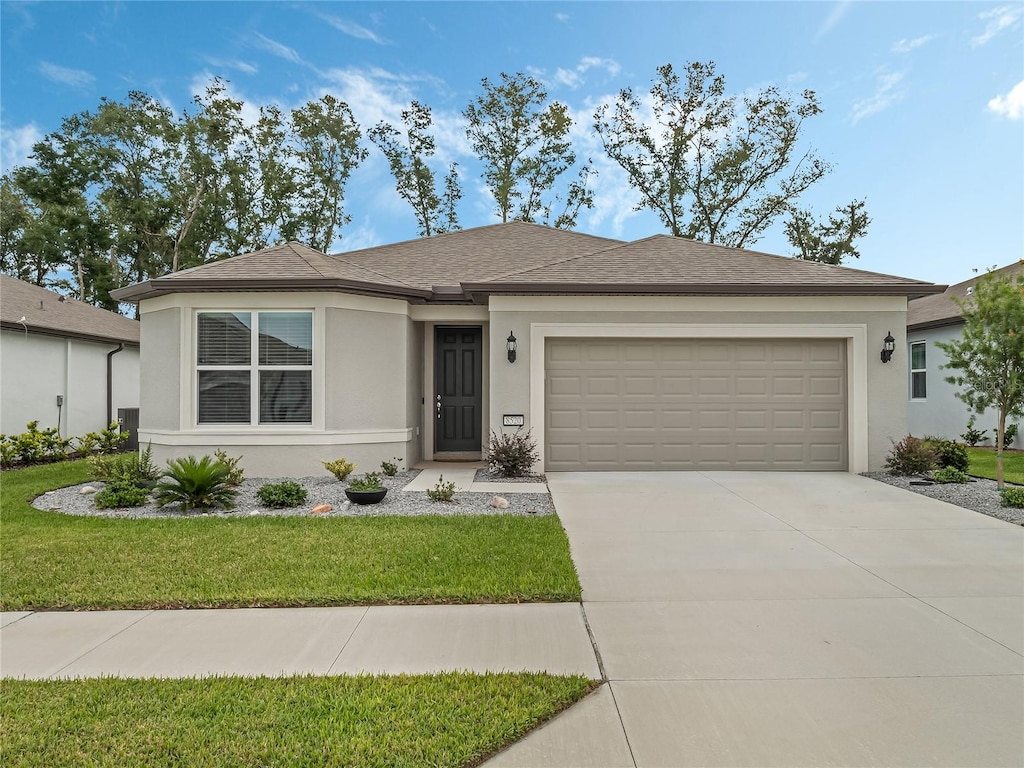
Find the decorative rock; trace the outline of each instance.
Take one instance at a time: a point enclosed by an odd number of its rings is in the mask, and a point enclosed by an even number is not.
[[[502,497],[495,495],[491,501],[490,506],[497,509],[507,509],[509,506],[509,501]]]
[[[94,494],[99,490],[91,485],[86,485],[80,489],[79,493],[83,495]]]
[[[333,508],[331,505],[324,503],[316,505],[311,511],[311,514],[316,515],[324,514],[330,512]]]
[[[258,510],[253,510],[248,514],[251,516],[256,516],[260,514],[260,511]]]

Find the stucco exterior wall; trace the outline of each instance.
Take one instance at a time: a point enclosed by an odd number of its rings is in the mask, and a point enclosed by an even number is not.
[[[1,331],[0,336],[0,430],[6,434],[21,434],[29,421],[38,420],[41,428],[59,426],[61,435],[77,437],[92,431],[99,431],[107,426],[107,383],[106,364],[107,354],[118,347],[116,343],[101,343],[14,331]],[[139,349],[127,346],[113,357],[113,391],[112,418],[116,419],[118,409],[139,407]],[[64,402],[58,416],[57,395],[63,395]]]
[[[143,430],[177,430],[180,424],[182,357],[180,324],[182,316],[182,309],[175,307],[140,314],[141,321],[140,336],[141,360],[140,381],[141,390],[140,421],[140,444],[144,443],[142,436]]]
[[[906,378],[905,395],[908,399],[907,412],[908,432],[918,437],[930,435],[959,441],[972,414],[971,410],[955,396],[958,387],[945,381],[945,377],[956,373],[941,367],[947,363],[949,356],[934,343],[951,341],[961,337],[963,328],[961,324],[922,331],[910,331],[907,336],[903,369]],[[910,343],[926,341],[926,399],[910,399]],[[983,414],[975,417],[975,428],[988,430],[988,439],[981,444],[994,445],[998,418],[997,409],[989,409]],[[1019,433],[1011,447],[1024,449],[1024,434]]]
[[[416,433],[420,411],[413,409],[409,382],[420,376],[421,343],[408,316],[406,302],[333,293],[237,293],[217,294],[181,294],[144,301],[140,307],[144,350],[141,443],[152,442],[154,458],[160,462],[175,456],[212,454],[217,448],[242,457],[241,464],[249,476],[266,478],[325,474],[321,461],[344,457],[357,464],[357,473],[378,469],[381,461],[398,456],[407,466],[420,458]],[[313,314],[313,423],[306,425],[197,425],[195,414],[195,320],[197,311],[257,311],[262,310],[311,310]]]
[[[906,434],[906,398],[905,369],[900,363],[883,365],[879,358],[883,338],[891,331],[899,349],[904,349],[906,301],[902,298],[880,297],[757,297],[491,297],[490,347],[501,350],[510,328],[519,340],[517,362],[511,365],[501,353],[490,357],[491,400],[490,423],[501,426],[502,414],[521,413],[536,436],[542,434],[535,423],[543,405],[543,392],[531,398],[531,386],[539,388],[531,373],[535,354],[543,367],[543,352],[532,347],[545,332],[544,326],[556,326],[558,335],[573,336],[570,326],[602,328],[579,333],[613,336],[624,335],[629,325],[642,337],[645,328],[681,337],[728,333],[728,328],[772,328],[771,335],[783,338],[800,333],[829,336],[828,326],[852,329],[859,341],[849,346],[849,354],[857,357],[848,367],[852,396],[861,398],[850,407],[850,433],[863,435],[864,449],[851,451],[851,471],[880,470],[893,441]]]

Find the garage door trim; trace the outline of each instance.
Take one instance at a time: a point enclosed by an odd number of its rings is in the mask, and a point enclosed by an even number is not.
[[[534,435],[545,435],[545,379],[546,339],[554,337],[591,338],[768,339],[845,339],[847,343],[848,441],[849,471],[854,474],[868,471],[867,387],[867,329],[865,324],[724,324],[708,325],[682,324],[532,323],[530,333],[530,422]],[[540,466],[545,466],[544,441],[539,439]]]

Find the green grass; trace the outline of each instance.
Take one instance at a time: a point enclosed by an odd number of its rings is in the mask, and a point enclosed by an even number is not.
[[[89,480],[84,461],[6,471],[0,477],[0,522],[3,538],[0,567],[3,590],[0,606],[5,610],[341,605],[351,604],[575,601],[580,598],[579,582],[569,554],[568,540],[557,517],[459,516],[344,518],[277,517],[134,520],[74,517],[33,509],[28,501],[44,491]]]
[[[587,694],[596,685],[583,677],[540,674],[487,674],[451,673],[431,676],[243,678],[235,677],[171,680],[110,679],[0,682],[4,715],[0,722],[5,766],[255,766],[471,766]]]
[[[968,474],[989,479],[996,479],[996,455],[994,450],[990,449],[968,446],[967,450],[970,462]],[[1024,452],[1005,452],[1003,457],[1004,471],[1004,478],[1006,482],[1024,485]]]

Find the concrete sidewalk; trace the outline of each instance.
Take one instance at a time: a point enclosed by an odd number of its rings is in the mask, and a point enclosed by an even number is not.
[[[3,613],[0,631],[0,677],[35,679],[95,677],[102,676],[175,678],[213,675],[274,676],[298,674],[333,675],[367,673],[393,674],[450,671],[543,671],[601,677],[579,603],[550,604],[393,606],[319,608]]]
[[[487,463],[473,462],[462,464],[453,464],[449,462],[420,462],[415,466],[422,472],[403,488],[404,491],[425,491],[434,487],[442,476],[446,482],[453,482],[457,491],[491,493],[504,495],[519,493],[549,493],[546,483],[506,482],[476,482],[475,477],[477,469],[486,468]]]

